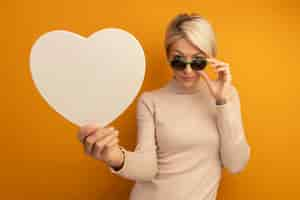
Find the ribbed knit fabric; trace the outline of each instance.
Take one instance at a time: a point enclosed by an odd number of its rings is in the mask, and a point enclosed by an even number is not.
[[[231,84],[231,96],[224,105],[216,105],[216,101],[209,92],[209,88],[201,77],[196,88],[189,90],[181,86],[173,76],[163,87],[150,91],[144,91],[137,100],[137,143],[134,151],[130,151],[121,146],[125,154],[125,160],[124,165],[120,170],[116,171],[111,167],[107,167],[112,173],[135,182],[130,194],[129,200],[215,200],[217,195],[222,167],[225,167],[230,173],[237,173],[242,171],[246,166],[250,157],[250,147],[247,141],[244,131],[240,106],[240,100],[238,92],[235,86]]]

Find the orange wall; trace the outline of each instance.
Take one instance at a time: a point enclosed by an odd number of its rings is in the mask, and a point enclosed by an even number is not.
[[[29,69],[29,55],[32,44],[43,33],[56,29],[63,29],[75,32],[86,36],[102,28],[109,27],[123,28],[136,36],[144,47],[147,61],[147,71],[142,91],[159,87],[172,75],[164,55],[163,38],[166,25],[173,16],[180,12],[199,12],[210,20],[216,30],[219,52],[217,58],[230,63],[233,81],[240,93],[245,130],[252,149],[251,159],[245,170],[240,174],[232,175],[224,171],[218,199],[242,200],[265,199],[299,199],[300,157],[300,126],[298,114],[299,108],[299,79],[300,67],[299,62],[300,4],[297,0],[235,1],[174,1],[165,0],[161,1],[86,1],[62,0],[40,1],[36,0],[18,1],[7,0],[1,2],[1,84],[1,132],[0,144],[1,150],[0,181],[0,191],[1,199],[108,199],[127,199],[133,183],[110,174],[104,164],[84,155],[82,148],[76,138],[77,128],[60,116],[48,106],[39,94],[32,82]],[[136,142],[135,115],[135,101],[122,115],[111,124],[120,129],[120,143],[132,151]]]

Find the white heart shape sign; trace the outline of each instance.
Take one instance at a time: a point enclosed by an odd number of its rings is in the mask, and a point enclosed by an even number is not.
[[[135,37],[129,33],[121,29],[115,28],[106,28],[94,33],[87,38],[71,32],[60,30],[48,32],[39,37],[32,47],[30,55],[30,66],[32,78],[36,87],[42,96],[53,109],[69,121],[80,126],[89,122],[96,122],[104,126],[108,124],[118,117],[133,101],[142,85],[145,74],[145,58],[143,48]]]

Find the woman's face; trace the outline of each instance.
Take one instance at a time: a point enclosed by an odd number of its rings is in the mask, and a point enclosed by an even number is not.
[[[206,58],[207,56],[200,50],[187,40],[183,38],[182,38],[180,39],[179,39],[170,46],[168,59],[171,60],[176,56],[182,56],[185,61],[190,61],[194,58],[198,57],[202,57]],[[189,88],[193,87],[199,81],[200,77],[199,73],[193,70],[189,64],[187,64],[184,70],[176,70],[172,68],[173,72],[173,73],[176,78],[184,87]]]

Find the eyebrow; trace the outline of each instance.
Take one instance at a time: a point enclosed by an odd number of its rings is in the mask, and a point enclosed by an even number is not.
[[[201,52],[199,52],[193,55],[193,56],[197,55],[201,55],[200,54],[204,56],[206,55]],[[184,55],[184,53],[177,49],[173,50],[177,52],[178,52],[183,55]]]

